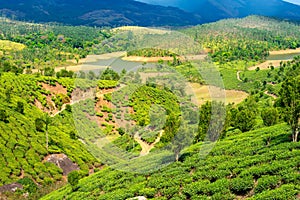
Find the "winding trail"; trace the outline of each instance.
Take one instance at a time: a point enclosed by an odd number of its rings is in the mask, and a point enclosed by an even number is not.
[[[157,144],[160,140],[164,132],[165,131],[161,130],[158,137],[156,139],[153,143],[149,144],[141,139],[141,137],[138,132],[134,135],[134,138],[137,143],[139,143],[142,148],[141,153],[140,151],[140,156],[144,156],[150,153],[150,151],[154,148],[155,144]]]
[[[240,77],[240,73],[243,71],[237,71],[237,78],[240,82],[244,82],[243,81]]]
[[[273,94],[272,94],[267,91],[266,91],[263,93],[275,99],[279,98],[275,95]]]
[[[80,99],[74,101],[70,100],[72,101],[69,103],[63,104],[61,108],[61,110],[59,110],[59,111],[55,113],[50,115],[52,117],[54,117],[59,114],[65,110],[67,105],[74,105],[74,104],[79,102],[85,100],[93,98],[93,97],[88,96],[88,97]],[[111,93],[119,90],[126,86],[125,84],[121,84],[117,87],[112,89],[114,90],[112,91],[113,90],[108,90],[103,92],[103,90],[101,90],[94,95],[97,97],[103,98],[105,94]]]

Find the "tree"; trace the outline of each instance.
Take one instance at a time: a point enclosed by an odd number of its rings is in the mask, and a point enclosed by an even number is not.
[[[116,81],[120,79],[120,77],[118,73],[113,70],[109,68],[106,68],[106,70],[104,70],[100,76],[100,79],[103,80],[116,80]]]
[[[72,187],[73,192],[74,191],[76,190],[76,185],[77,187],[80,177],[80,176],[79,172],[75,170],[75,171],[70,172],[68,175],[68,181]]]
[[[272,108],[268,108],[264,109],[261,113],[261,116],[263,120],[265,126],[270,126],[275,125],[278,121],[279,116],[278,111],[276,108],[270,107]]]
[[[287,80],[283,82],[282,87],[279,93],[279,97],[277,104],[281,107],[283,108],[284,117],[285,121],[289,124],[292,130],[292,134],[293,142],[297,142],[298,140],[300,121],[300,76],[291,79],[287,79]]]
[[[51,117],[47,114],[46,114],[41,118],[37,118],[35,121],[36,130],[42,132],[45,127],[46,135],[46,148],[48,152],[49,141],[48,136],[48,129],[52,122],[52,121]]]
[[[54,68],[50,67],[45,67],[44,70],[44,76],[54,76],[55,75],[55,71]]]
[[[46,148],[48,152],[49,139],[48,136],[48,129],[49,125],[53,122],[52,121],[51,117],[47,114],[45,114],[43,118],[44,124],[45,122],[46,136]]]
[[[206,102],[205,104],[201,106],[199,113],[199,120],[198,133],[195,138],[194,141],[196,143],[204,140],[208,130],[210,120],[211,112],[211,102]]]
[[[6,100],[7,102],[11,102],[11,100],[12,88],[7,88],[5,91]]]
[[[202,140],[206,139],[213,142],[217,140],[222,133],[226,128],[225,120],[226,113],[226,109],[225,105],[221,102],[214,101],[212,102],[207,102],[203,105],[201,107],[199,113],[199,120],[198,133],[196,136],[194,142],[204,141]]]
[[[77,133],[73,130],[72,131],[71,130],[69,134],[71,139],[76,140],[78,139],[78,137]]]
[[[37,131],[42,132],[44,127],[44,124],[42,119],[41,118],[37,118],[35,121],[35,126]]]
[[[16,111],[22,114],[24,114],[24,103],[19,101],[17,102]]]
[[[6,110],[0,110],[0,121],[7,122],[8,120],[7,121],[8,116]]]
[[[244,109],[239,111],[236,116],[235,123],[235,127],[240,129],[242,132],[246,132],[251,130],[254,126],[256,123],[255,119],[256,117],[254,112],[247,108]]]
[[[182,124],[179,129],[174,138],[172,144],[172,150],[175,155],[175,160],[177,161],[179,160],[179,156],[181,151],[192,143],[193,137],[196,131],[196,127],[195,130],[193,127],[189,126],[186,124]]]
[[[65,110],[70,113],[72,112],[72,106],[69,104],[67,104]]]

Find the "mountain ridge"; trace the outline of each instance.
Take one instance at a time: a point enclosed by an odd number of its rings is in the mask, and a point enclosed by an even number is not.
[[[261,15],[291,20],[300,20],[300,6],[280,0],[263,1],[255,0],[200,0],[195,2],[175,1],[173,6],[165,6],[148,4],[133,0],[102,0],[96,1],[88,0],[84,1],[80,0],[64,0],[60,1],[56,0],[43,1],[33,0],[24,1],[22,0],[13,0],[9,2],[0,0],[0,15],[20,20],[39,22],[55,22],[72,25],[103,26],[109,26],[113,27],[125,25],[152,26],[165,26],[169,27],[184,26],[188,26],[217,21],[221,19],[232,18],[238,18],[250,15]]]
[[[13,0],[13,2],[8,2],[0,0],[0,13],[3,15],[21,20],[40,22],[56,22],[73,25],[107,26],[131,25],[150,26],[183,26],[193,24],[201,23],[201,20],[199,16],[195,14],[186,12],[174,7],[166,7],[147,4],[131,0],[124,0],[116,1],[118,0],[107,1],[109,0],[95,1],[90,0],[84,1],[78,0],[72,1],[68,0],[56,1],[58,0],[44,1],[30,0],[25,2],[21,0]],[[161,9],[165,12],[160,12]]]
[[[105,26],[109,26],[113,27],[125,25],[154,26],[178,27],[195,25],[217,21],[221,19],[232,18],[238,18],[245,17],[249,15],[260,15],[279,18],[283,19],[300,21],[300,6],[280,0],[261,1],[259,0],[200,0],[196,2],[188,2],[180,0],[174,2],[174,5],[166,7],[166,6],[148,4],[133,0],[103,0],[99,1],[93,0],[76,0],[72,1],[68,0],[54,0],[46,1],[30,0],[26,1],[22,0],[13,0],[9,2],[0,0],[0,15],[21,20],[39,22],[55,22],[72,25]]]

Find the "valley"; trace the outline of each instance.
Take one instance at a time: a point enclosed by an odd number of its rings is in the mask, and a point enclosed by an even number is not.
[[[296,199],[300,196],[299,158],[299,143],[300,55],[300,29],[297,23],[260,16],[250,16],[240,19],[227,19],[212,23],[174,30],[156,29],[131,26],[115,28],[103,27],[71,26],[55,24],[37,24],[2,18],[0,22],[0,168],[0,199],[130,199],[140,196],[150,199]],[[12,184],[20,187],[14,191],[5,189]]]

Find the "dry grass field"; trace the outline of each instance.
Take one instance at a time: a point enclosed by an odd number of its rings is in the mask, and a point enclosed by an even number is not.
[[[245,92],[236,90],[224,90],[220,88],[213,86],[204,86],[197,83],[190,83],[188,87],[192,89],[193,95],[196,99],[198,105],[203,105],[206,101],[210,101],[214,100],[223,102],[227,104],[232,103],[238,104],[239,103],[243,101],[249,95]]]

